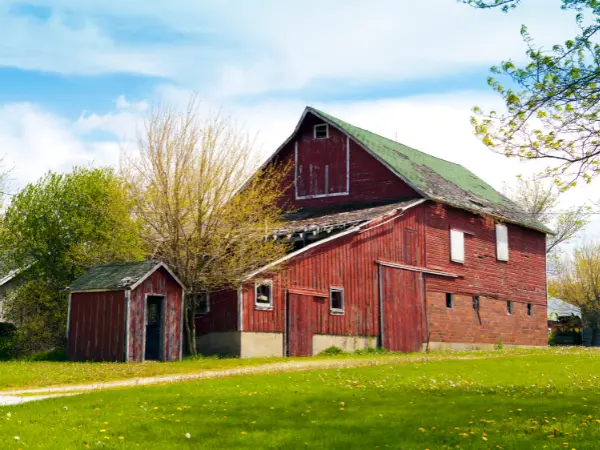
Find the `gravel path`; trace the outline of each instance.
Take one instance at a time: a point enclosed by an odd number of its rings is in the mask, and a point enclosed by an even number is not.
[[[82,393],[99,390],[123,387],[132,387],[157,384],[172,383],[202,379],[211,379],[248,374],[258,374],[336,368],[355,367],[394,363],[396,359],[385,359],[380,360],[372,359],[350,360],[293,361],[267,364],[258,366],[218,370],[208,370],[194,373],[156,376],[113,381],[84,384],[37,388],[10,390],[0,392],[0,406],[16,404],[69,395],[76,395],[77,392]]]
[[[130,387],[181,382],[195,380],[220,378],[238,375],[261,374],[313,370],[345,368],[428,361],[451,359],[478,359],[491,356],[482,355],[455,356],[448,354],[443,357],[426,355],[416,358],[405,358],[407,357],[368,359],[286,361],[261,365],[219,370],[207,370],[190,373],[137,378],[104,382],[37,388],[31,388],[0,391],[0,406],[11,405],[57,397],[72,395],[98,390],[125,387]]]

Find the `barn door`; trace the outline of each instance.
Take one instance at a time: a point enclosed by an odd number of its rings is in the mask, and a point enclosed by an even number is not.
[[[296,293],[288,292],[287,297],[286,334],[287,356],[311,356],[313,352],[313,338],[314,330],[312,326],[313,313],[315,310],[315,297]]]
[[[391,351],[410,352],[420,351],[424,338],[424,325],[421,282],[423,276],[417,272],[379,265],[380,295],[380,345]]]

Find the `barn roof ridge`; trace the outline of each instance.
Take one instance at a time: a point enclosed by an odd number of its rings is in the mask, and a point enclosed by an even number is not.
[[[341,130],[379,160],[404,181],[426,198],[456,207],[478,213],[485,214],[546,233],[553,233],[549,228],[525,212],[516,204],[462,165],[426,153],[364,129],[355,126],[308,105],[300,120],[300,124],[307,113],[311,113]]]

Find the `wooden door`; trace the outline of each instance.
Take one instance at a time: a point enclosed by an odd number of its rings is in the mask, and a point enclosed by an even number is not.
[[[286,319],[287,325],[286,336],[287,352],[287,356],[312,356],[313,350],[313,335],[314,333],[313,320],[315,308],[315,298],[314,296],[288,292],[287,297]]]
[[[380,285],[380,323],[381,343],[383,347],[391,351],[412,352],[420,351],[424,338],[424,324],[422,292],[422,275],[417,272],[379,265]]]

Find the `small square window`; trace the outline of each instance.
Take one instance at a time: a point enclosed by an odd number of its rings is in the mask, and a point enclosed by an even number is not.
[[[333,288],[333,286],[330,290],[330,312],[333,314],[344,314],[344,292],[343,288]]]
[[[255,305],[257,309],[273,309],[272,285],[272,281],[267,280],[255,284]]]
[[[449,308],[453,308],[454,306],[454,295],[450,293],[446,293],[446,307]]]
[[[314,139],[325,139],[329,137],[328,132],[328,124],[319,124],[314,126]]]
[[[195,311],[195,315],[205,315],[209,313],[210,309],[210,304],[209,293],[206,291],[197,296]]]
[[[514,307],[513,305],[513,301],[507,301],[507,310],[508,314],[513,314]]]
[[[528,303],[527,306],[527,314],[528,316],[532,316],[533,314],[533,305],[532,303]]]
[[[480,296],[476,295],[472,297],[472,306],[473,310],[478,312],[480,309]]]

